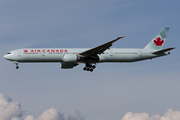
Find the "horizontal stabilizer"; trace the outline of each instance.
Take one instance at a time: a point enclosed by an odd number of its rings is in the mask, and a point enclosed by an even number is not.
[[[175,47],[171,48],[169,48],[157,51],[152,53],[153,54],[159,54],[169,51],[173,49],[175,49]]]

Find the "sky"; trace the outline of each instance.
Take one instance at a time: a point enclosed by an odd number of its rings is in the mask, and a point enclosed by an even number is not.
[[[68,0],[64,1],[60,0],[55,0],[51,1],[47,0],[26,1],[20,0],[1,0],[0,3],[0,81],[0,119],[5,120],[110,120],[179,120],[180,118],[180,63],[179,48],[180,44],[179,37],[180,18],[179,14],[180,8],[179,9],[180,1],[176,0],[171,1],[167,0],[105,0],[101,1],[97,0],[86,1],[80,0]],[[83,71],[84,64],[79,65],[72,69],[64,70],[60,68],[60,63],[19,63],[20,69],[16,70],[13,62],[7,61],[2,57],[11,50],[22,48],[53,48],[57,47],[62,48],[92,48],[124,35],[126,36],[113,44],[112,48],[144,48],[163,27],[170,27],[164,48],[173,47],[177,48],[172,50],[170,55],[150,60],[132,63],[104,63],[98,64],[96,69],[92,72]]]

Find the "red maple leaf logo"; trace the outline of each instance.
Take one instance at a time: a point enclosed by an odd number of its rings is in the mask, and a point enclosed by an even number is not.
[[[25,53],[29,52],[27,51],[29,50],[24,50]]]
[[[154,46],[162,46],[162,45],[164,42],[165,41],[160,39],[162,38],[158,37],[155,41],[154,39],[154,43],[157,45]]]

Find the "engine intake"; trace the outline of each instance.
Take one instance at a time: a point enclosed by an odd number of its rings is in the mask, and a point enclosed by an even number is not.
[[[78,58],[79,57],[75,54],[64,54],[63,58],[63,62],[68,63],[77,62]]]

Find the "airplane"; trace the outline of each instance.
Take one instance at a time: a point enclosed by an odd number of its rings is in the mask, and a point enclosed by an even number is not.
[[[162,49],[166,39],[167,35],[168,32],[170,28],[169,27],[165,27],[142,49],[114,48],[110,48],[114,42],[124,37],[124,36],[119,37],[106,43],[90,49],[86,48],[27,48],[14,50],[9,52],[5,55],[4,54],[4,58],[10,61],[13,61],[16,65],[16,69],[19,69],[18,63],[21,62],[57,62],[61,63],[61,68],[64,69],[71,69],[81,63],[85,63],[85,67],[83,69],[84,71],[88,71],[92,72],[96,67],[97,62],[98,63],[109,62],[135,62],[144,60],[151,59],[167,55],[169,55],[171,50],[176,48],[174,47],[163,49]]]

